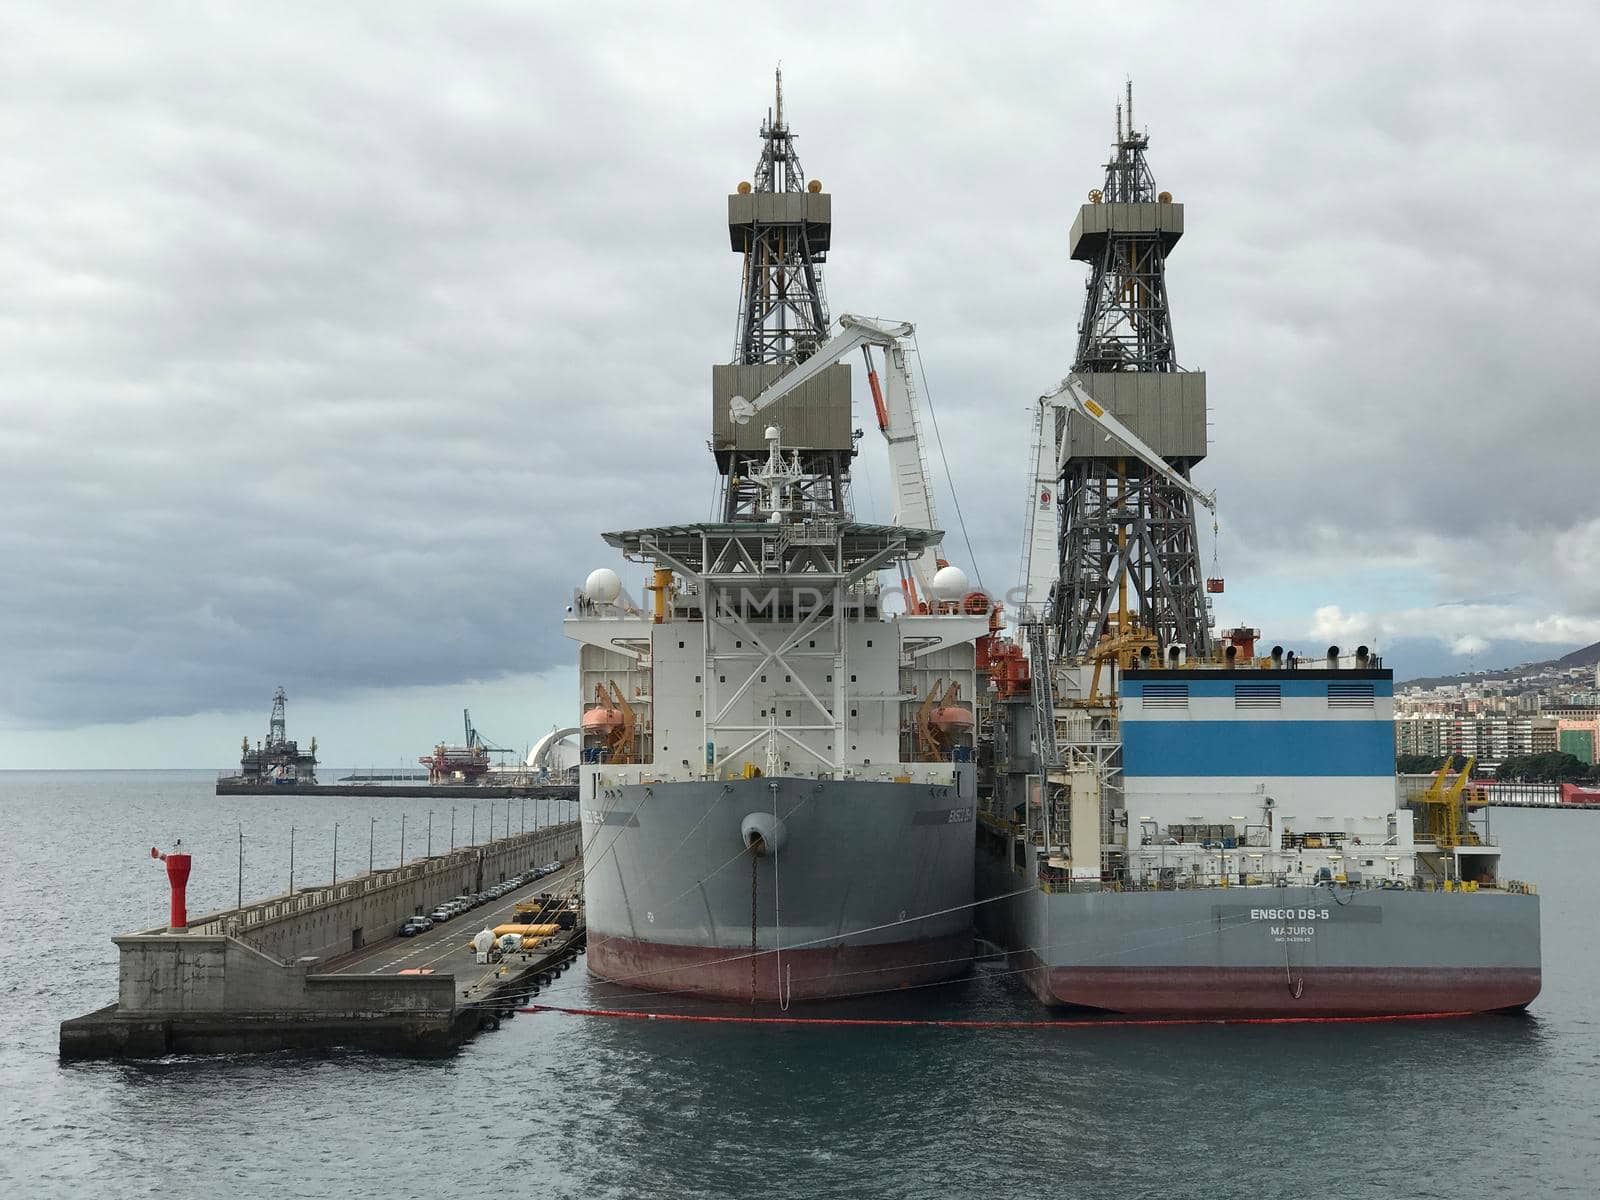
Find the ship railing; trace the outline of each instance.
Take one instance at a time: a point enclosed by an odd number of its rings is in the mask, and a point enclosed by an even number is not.
[[[1367,877],[1354,881],[1336,879],[1331,881],[1292,877],[1245,874],[1242,878],[1238,875],[1175,873],[1168,876],[1130,875],[1122,871],[1107,873],[1097,880],[1072,880],[1057,868],[1041,867],[1037,885],[1040,891],[1050,894],[1091,891],[1144,892],[1218,891],[1243,888],[1270,888],[1290,886],[1333,886],[1343,893],[1351,891],[1392,891],[1396,890],[1465,893],[1484,891],[1537,895],[1537,886],[1526,881],[1512,880],[1501,883],[1430,879],[1419,874],[1406,877]]]
[[[459,855],[483,848],[470,845],[454,852],[354,876],[346,880],[296,890],[292,893],[206,915],[190,922],[189,931],[198,934],[242,934],[297,915],[334,905],[394,886],[428,882],[431,877],[446,875],[457,879],[464,863]],[[514,834],[510,840],[532,843],[557,825]],[[507,839],[501,838],[483,845],[504,844]]]

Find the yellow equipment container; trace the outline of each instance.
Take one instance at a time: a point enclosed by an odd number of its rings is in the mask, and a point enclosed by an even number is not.
[[[560,926],[554,923],[536,924],[526,924],[510,923],[497,926],[490,932],[497,938],[506,934],[514,934],[540,937],[551,936],[560,931]]]

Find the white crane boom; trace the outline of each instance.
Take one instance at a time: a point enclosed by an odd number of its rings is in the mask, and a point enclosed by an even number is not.
[[[730,400],[730,416],[735,423],[744,424],[789,393],[802,386],[856,349],[870,344],[886,348],[895,344],[898,338],[911,335],[915,328],[909,323],[889,323],[842,313],[839,319],[840,332],[827,341],[802,363],[773,382],[752,401],[737,395]]]
[[[1039,397],[1036,415],[1035,450],[1023,569],[1025,605],[1041,611],[1058,576],[1059,512],[1055,492],[1069,453],[1068,425],[1061,420],[1059,442],[1056,433],[1058,410],[1076,411],[1091,421],[1162,478],[1178,488],[1214,514],[1216,509],[1215,493],[1203,491],[1167,463],[1165,459],[1092,398],[1077,375],[1071,374],[1052,390]]]
[[[1041,396],[1036,404],[1032,482],[1024,542],[1023,606],[1033,618],[1041,617],[1058,574],[1059,534],[1059,508],[1056,493],[1060,473],[1055,425],[1058,406],[1052,398]]]
[[[730,415],[737,424],[746,423],[855,350],[876,346],[882,351],[887,369],[882,387],[869,354],[867,355],[868,380],[879,426],[887,445],[893,491],[893,524],[922,529],[938,529],[923,452],[911,378],[902,341],[915,331],[910,322],[890,322],[846,313],[838,317],[840,331],[821,346],[807,360],[775,381],[752,401],[737,395],[730,402]],[[921,603],[934,600],[933,577],[945,563],[941,546],[931,545],[908,559]]]
[[[1070,400],[1070,407],[1095,423],[1160,476],[1212,512],[1216,511],[1215,494],[1201,489],[1167,463],[1165,459],[1093,399],[1075,373],[1066,377],[1055,389],[1041,397],[1041,401],[1052,401],[1064,396]],[[1068,450],[1067,431],[1064,423],[1056,463],[1058,472],[1064,468]]]

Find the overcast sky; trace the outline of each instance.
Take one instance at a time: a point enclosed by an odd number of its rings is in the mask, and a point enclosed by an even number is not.
[[[929,389],[985,584],[1014,583],[1024,515],[1029,402],[1070,366],[1086,270],[1066,257],[1066,231],[1110,150],[1114,105],[1129,74],[1158,185],[1186,204],[1186,234],[1168,264],[1179,360],[1209,373],[1213,451],[1196,476],[1220,495],[1221,623],[1251,623],[1291,646],[1363,641],[1461,662],[1559,652],[1600,638],[1600,517],[1596,497],[1600,12],[1592,4],[1286,5],[817,5],[792,29],[773,6],[605,4],[76,5],[11,3],[0,15],[0,766],[224,765],[263,730],[273,688],[289,688],[291,735],[318,734],[328,762],[396,762],[457,731],[462,706],[497,740],[522,745],[578,706],[561,609],[590,567],[617,564],[599,531],[709,514],[710,365],[731,356],[740,268],[725,235],[725,195],[751,174],[778,59],[804,167],[834,195],[835,239],[825,278],[831,308],[915,321]],[[862,516],[887,516],[882,447],[866,440],[855,489]]]

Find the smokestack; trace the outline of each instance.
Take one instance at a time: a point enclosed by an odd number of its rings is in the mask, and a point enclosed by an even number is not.
[[[1356,650],[1355,655],[1357,667],[1363,669],[1367,667],[1369,659],[1369,648],[1365,645],[1359,645]]]
[[[1284,654],[1284,648],[1280,645],[1274,645],[1271,650],[1271,660],[1274,668],[1281,668],[1283,664]]]
[[[1329,645],[1326,658],[1328,668],[1332,669],[1336,669],[1338,665],[1338,659],[1340,655],[1340,648],[1336,645]]]

